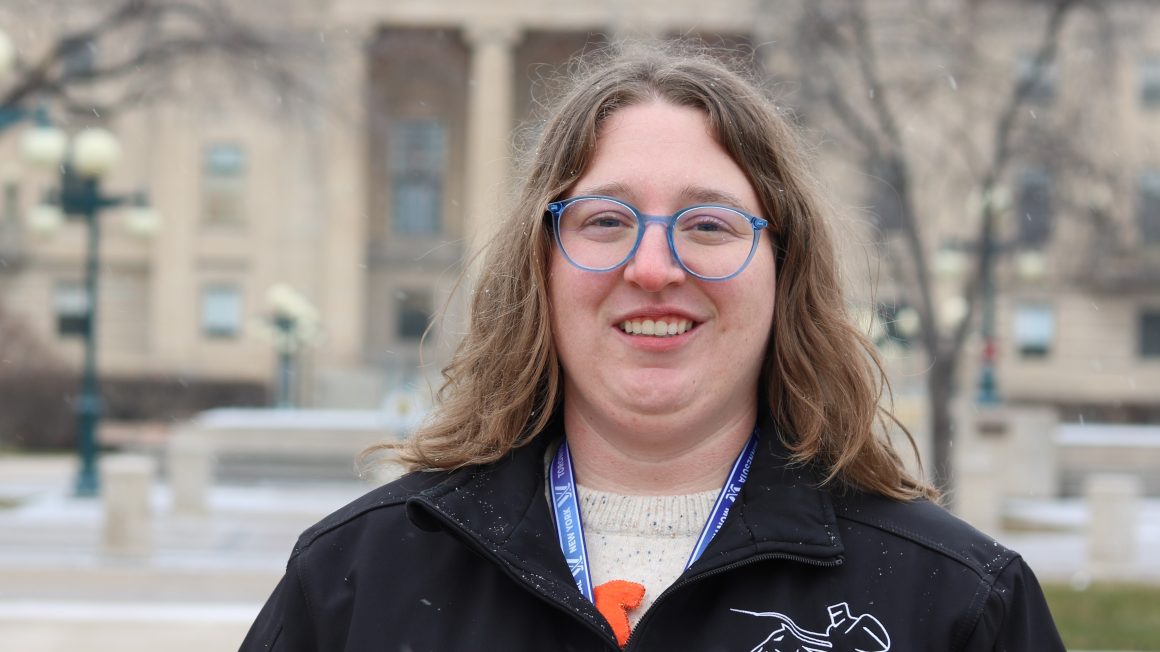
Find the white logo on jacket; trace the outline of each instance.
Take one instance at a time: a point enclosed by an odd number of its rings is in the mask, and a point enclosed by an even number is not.
[[[824,633],[810,631],[798,626],[789,616],[776,612],[757,612],[735,609],[731,611],[757,617],[773,619],[777,624],[767,638],[756,645],[750,652],[887,652],[891,646],[889,635],[882,623],[871,614],[852,615],[848,603],[843,602],[830,606],[827,610],[830,622]]]

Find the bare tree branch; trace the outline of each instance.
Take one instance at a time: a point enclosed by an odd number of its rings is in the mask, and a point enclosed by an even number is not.
[[[962,349],[971,328],[970,318],[974,315],[983,287],[983,276],[993,269],[996,234],[998,214],[993,196],[1011,161],[1012,149],[1012,131],[1019,116],[1027,104],[1036,85],[1042,83],[1041,74],[1055,58],[1059,43],[1059,35],[1067,15],[1076,4],[1076,0],[1057,0],[1047,21],[1035,55],[1032,74],[1018,78],[996,123],[991,161],[980,183],[980,189],[983,200],[983,211],[977,243],[980,243],[976,268],[967,284],[968,316],[954,329],[948,353],[957,356]]]
[[[949,408],[952,384],[979,307],[984,281],[983,270],[993,270],[998,216],[994,201],[985,201],[976,234],[975,265],[962,281],[962,296],[966,299],[967,317],[954,325],[941,326],[937,314],[926,229],[915,186],[924,171],[915,161],[916,143],[942,145],[943,157],[961,159],[968,182],[985,198],[991,199],[1017,153],[1033,146],[1041,125],[1026,126],[1026,110],[1041,74],[1055,58],[1065,18],[1080,0],[1058,0],[1049,6],[1045,25],[1036,45],[1032,75],[1022,75],[997,104],[990,103],[993,71],[997,65],[1009,69],[1010,61],[1000,60],[976,38],[980,5],[966,0],[952,4],[913,0],[908,7],[873,5],[863,0],[803,0],[798,44],[801,49],[803,87],[815,90],[811,98],[826,108],[834,126],[856,144],[873,174],[897,193],[899,229],[896,237],[885,240],[884,254],[891,258],[890,267],[921,320],[921,344],[931,365],[927,376],[936,483],[949,483],[951,422]],[[899,38],[925,53],[919,67],[882,67],[878,28],[888,27],[891,42]],[[958,94],[952,104],[960,110],[953,114],[926,114],[928,124],[934,122],[926,141],[907,142],[906,116],[920,115],[928,103],[937,106],[947,88]],[[980,142],[978,127],[981,118],[993,125],[985,145]]]
[[[119,93],[119,98],[110,102],[104,97],[137,77],[170,73],[191,63],[219,59],[229,73],[263,81],[283,95],[291,96],[312,104],[320,100],[307,71],[321,58],[321,44],[288,31],[246,21],[229,5],[211,0],[125,0],[79,29],[62,32],[37,60],[23,67],[19,76],[0,95],[0,106],[23,106],[33,101],[54,100],[72,112],[78,107],[108,113],[149,97],[139,89]],[[109,57],[89,67],[70,66],[68,61],[76,59],[82,48],[93,48]],[[92,99],[82,99],[80,93],[92,89]]]
[[[912,192],[910,187],[912,176],[906,156],[906,148],[889,100],[887,89],[883,83],[863,4],[859,1],[851,4],[848,14],[853,33],[853,54],[861,80],[867,90],[868,101],[885,144],[876,155],[898,197],[901,208],[902,233],[907,245],[908,259],[912,261],[908,275],[912,286],[919,296],[916,308],[924,324],[934,324],[933,296],[921,225],[917,219]],[[938,333],[932,328],[924,328],[922,335],[924,347],[932,358],[938,353]]]
[[[856,111],[834,84],[830,82],[824,92],[824,96],[832,111],[838,116],[840,124],[850,133],[858,144],[863,147],[867,156],[877,159],[882,149],[878,136],[872,128]]]
[[[851,3],[849,15],[854,35],[854,56],[862,80],[866,88],[871,108],[889,149],[888,154],[903,151],[903,142],[892,111],[888,103],[887,90],[881,80],[881,75],[877,62],[876,52],[869,34],[869,27],[864,11],[863,0]]]

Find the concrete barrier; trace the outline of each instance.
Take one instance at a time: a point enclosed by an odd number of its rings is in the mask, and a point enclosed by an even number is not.
[[[1053,498],[1058,492],[1058,478],[1055,447],[1053,437],[1059,423],[1058,413],[1054,409],[1042,407],[999,405],[982,407],[975,406],[968,414],[967,421],[968,430],[961,443],[968,451],[977,446],[991,446],[998,494],[1003,497],[1036,498]]]
[[[176,429],[167,446],[167,471],[173,492],[173,510],[186,514],[204,514],[208,508],[208,493],[224,467],[229,466],[237,476],[256,481],[275,479],[294,481],[303,479],[356,481],[360,479],[355,468],[356,456],[371,445],[400,440],[418,422],[413,414],[403,421],[384,411],[264,409],[220,409],[206,412],[191,422]],[[380,465],[370,478],[360,478],[374,485],[398,476],[398,467]]]
[[[212,443],[192,432],[184,430],[174,434],[168,443],[167,454],[168,477],[172,500],[172,508],[175,512],[196,515],[204,514],[207,508],[208,494],[213,477],[213,450]]]
[[[1121,474],[1136,477],[1143,495],[1160,496],[1160,436],[1160,425],[1083,424],[1065,424],[1058,427],[1054,440],[1057,451],[1061,482],[1061,494],[1065,496],[1082,495],[1087,477],[1102,474]]]
[[[123,454],[105,456],[101,463],[101,472],[103,511],[103,550],[109,555],[135,557],[148,557],[152,552],[153,544],[151,494],[156,468],[154,460],[142,455]]]
[[[998,480],[998,463],[995,444],[991,442],[978,442],[970,452],[958,457],[956,487],[954,494],[950,496],[954,512],[961,518],[980,530],[994,536],[998,534],[1001,526],[1002,497]]]
[[[1058,412],[1049,408],[1005,405],[981,406],[961,401],[954,409],[958,426],[954,454],[957,478],[954,493],[950,496],[953,509],[962,518],[983,531],[996,535],[1001,530],[1004,501],[1009,498],[1050,498],[1056,495],[1058,481],[1052,435],[1058,424]]]
[[[1085,484],[1085,493],[1089,514],[1087,537],[1088,545],[1088,571],[1094,580],[1123,580],[1132,578],[1136,566],[1137,554],[1137,538],[1139,526],[1139,505],[1141,486],[1139,479],[1130,475],[1100,474],[1090,476]]]

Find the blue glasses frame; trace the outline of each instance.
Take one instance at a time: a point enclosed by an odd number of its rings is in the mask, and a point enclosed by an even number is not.
[[[687,273],[699,279],[709,281],[724,281],[734,278],[746,268],[752,259],[759,244],[761,231],[769,226],[769,222],[762,218],[752,215],[733,207],[716,204],[699,204],[687,207],[671,215],[652,215],[643,213],[627,202],[611,197],[596,195],[574,197],[549,203],[547,209],[553,218],[553,232],[557,245],[569,263],[582,270],[593,272],[606,272],[614,270],[624,265],[635,256],[648,225],[655,223],[665,227],[668,246],[673,259]],[[752,246],[745,260],[735,272],[723,277],[714,277],[701,275],[688,268],[677,252],[673,236],[674,227],[678,219],[689,212],[701,208],[717,208],[731,211],[745,217],[753,229],[754,235]],[[560,233],[560,221],[564,212],[570,205],[583,200],[599,200],[610,201],[623,207],[634,215],[639,225],[634,244],[623,260],[613,265],[603,268],[592,268],[581,265],[571,258],[561,240]]]

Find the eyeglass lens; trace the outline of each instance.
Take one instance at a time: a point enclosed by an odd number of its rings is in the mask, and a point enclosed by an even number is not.
[[[672,242],[677,256],[684,266],[697,275],[709,278],[723,278],[738,272],[749,257],[756,233],[745,215],[725,207],[705,206],[682,211],[672,229]],[[579,266],[598,271],[614,268],[624,262],[632,252],[642,225],[630,209],[616,202],[596,198],[580,200],[568,205],[559,218],[559,236],[561,245],[570,259]]]

